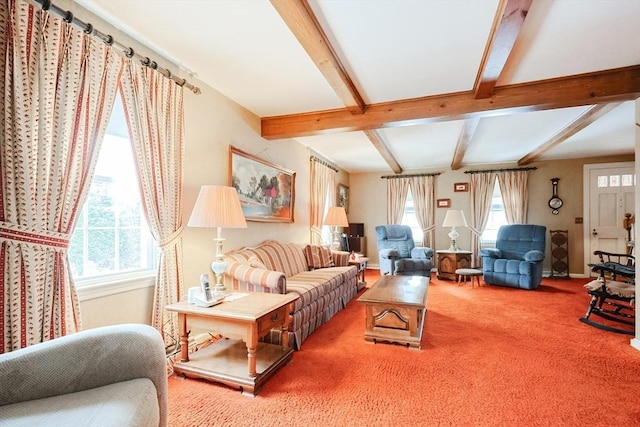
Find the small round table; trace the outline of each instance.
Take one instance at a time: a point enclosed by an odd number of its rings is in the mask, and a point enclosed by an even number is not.
[[[483,274],[481,270],[474,269],[468,268],[455,269],[455,272],[458,278],[458,284],[460,285],[467,282],[467,278],[469,277],[471,278],[472,288],[477,284],[480,288],[480,278]]]

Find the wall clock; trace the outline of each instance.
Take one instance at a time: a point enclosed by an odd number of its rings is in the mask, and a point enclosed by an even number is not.
[[[548,204],[551,209],[552,209],[552,214],[557,215],[559,211],[559,209],[563,206],[563,202],[562,199],[558,197],[557,192],[557,188],[559,180],[559,178],[552,178],[551,180],[553,188],[553,194],[551,200],[550,198]]]

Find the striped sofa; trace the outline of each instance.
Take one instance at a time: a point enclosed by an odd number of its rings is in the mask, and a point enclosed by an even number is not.
[[[294,293],[298,295],[289,327],[289,343],[298,351],[303,342],[316,328],[327,322],[357,294],[357,268],[348,262],[349,252],[331,251],[329,258],[335,266],[314,269],[309,266],[314,262],[308,262],[310,250],[321,249],[316,246],[283,243],[273,240],[268,240],[255,247],[246,247],[229,253],[224,257],[227,264],[227,286],[238,291],[248,291],[278,293]],[[279,332],[275,330],[266,339],[272,343],[280,339]]]

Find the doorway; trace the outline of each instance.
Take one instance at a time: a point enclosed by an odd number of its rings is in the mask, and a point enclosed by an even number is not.
[[[625,214],[635,215],[635,193],[636,179],[634,162],[622,162],[618,163],[594,164],[584,165],[583,183],[584,187],[584,233],[585,275],[590,276],[590,270],[587,264],[598,261],[593,254],[594,250],[599,250],[616,253],[627,253],[629,241],[627,231],[624,227]]]

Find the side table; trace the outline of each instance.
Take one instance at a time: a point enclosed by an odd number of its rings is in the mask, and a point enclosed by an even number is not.
[[[440,279],[457,280],[457,276],[455,272],[458,269],[467,268],[471,268],[471,259],[474,252],[459,250],[460,251],[441,250],[436,251],[437,257],[437,278]]]
[[[349,263],[351,265],[356,265],[358,269],[358,276],[361,276],[358,282],[358,288],[357,286],[358,291],[362,290],[366,285],[365,274],[367,266],[369,259],[368,257],[359,257],[359,258],[352,260],[350,258]]]
[[[233,299],[211,307],[199,307],[184,301],[166,306],[167,310],[177,312],[179,325],[181,349],[180,360],[174,363],[174,371],[187,377],[201,378],[218,382],[241,389],[243,394],[255,396],[275,371],[292,359],[293,349],[288,345],[287,334],[283,334],[282,346],[257,341],[272,329],[280,327],[284,332],[288,327],[293,304],[298,297],[293,294],[278,294],[247,292],[230,294]],[[203,328],[219,334],[224,337],[214,343],[191,354],[187,351],[189,335],[191,327]]]

